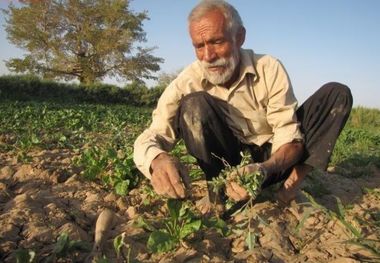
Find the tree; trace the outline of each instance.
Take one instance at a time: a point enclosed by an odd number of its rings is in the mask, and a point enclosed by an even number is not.
[[[146,12],[135,13],[129,9],[129,0],[23,0],[21,6],[17,7],[10,4],[7,10],[2,10],[6,17],[6,29],[10,42],[27,51],[23,59],[13,58],[6,62],[7,67],[13,72],[25,72],[39,75],[45,78],[70,80],[75,79],[87,84],[102,80],[106,76],[114,77],[119,80],[136,81],[155,78],[151,74],[160,69],[159,64],[164,60],[151,54],[153,48],[134,47],[135,42],[146,42],[146,34],[143,30],[142,23],[148,17]]]

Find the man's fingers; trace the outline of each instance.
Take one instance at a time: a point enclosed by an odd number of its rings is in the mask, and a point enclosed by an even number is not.
[[[191,186],[191,180],[189,174],[188,169],[185,165],[181,164],[179,164],[179,169],[178,167],[182,181],[183,185],[184,183],[185,188],[190,188]]]
[[[185,191],[184,186],[181,180],[181,178],[178,171],[174,165],[173,167],[169,168],[168,171],[168,177],[170,184],[178,197],[183,198],[185,197]]]
[[[229,182],[226,186],[226,192],[227,196],[235,201],[240,201],[241,199],[241,198],[238,193],[236,193],[234,189],[232,187],[230,183]]]
[[[156,171],[152,177],[152,184],[157,194],[163,195],[167,195],[172,198],[178,198],[180,197],[176,192],[173,187],[168,177],[170,177],[163,171]]]
[[[248,194],[246,190],[235,182],[230,182],[227,186],[226,191],[228,196],[234,200],[235,201],[239,201],[244,200],[248,198]]]
[[[239,195],[240,199],[240,200],[245,199],[248,197],[248,193],[247,192],[243,187],[238,184],[234,182],[231,182],[231,186],[235,192]]]

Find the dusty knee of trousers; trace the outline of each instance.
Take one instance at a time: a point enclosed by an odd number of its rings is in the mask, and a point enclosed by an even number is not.
[[[344,115],[348,115],[350,112],[352,107],[353,101],[351,91],[349,87],[343,84],[336,82],[331,82],[326,84],[322,87],[322,88],[326,90],[330,95],[330,96],[335,97],[335,105],[331,113],[339,113]]]
[[[185,125],[189,128],[199,129],[200,125],[206,121],[207,121],[207,117],[210,110],[209,104],[207,102],[205,97],[211,96],[205,92],[198,92],[189,95],[185,97],[181,101],[180,109],[181,114],[180,119],[181,117]]]

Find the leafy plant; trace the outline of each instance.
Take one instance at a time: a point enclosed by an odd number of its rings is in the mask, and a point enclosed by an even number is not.
[[[174,248],[182,241],[191,234],[197,232],[201,228],[202,224],[201,219],[195,217],[195,216],[191,211],[189,205],[179,200],[170,199],[167,201],[167,205],[170,217],[164,220],[163,223],[164,227],[160,229],[155,230],[151,233],[147,242],[147,246],[153,253],[160,252],[166,252],[171,250]]]
[[[221,219],[212,217],[201,219],[192,212],[189,202],[184,202],[180,200],[168,199],[167,205],[169,217],[159,221],[155,219],[154,223],[158,225],[158,227],[149,222],[141,217],[139,217],[135,223],[136,226],[143,228],[151,233],[148,239],[147,244],[148,249],[154,253],[162,253],[167,252],[175,248],[189,236],[197,232],[203,227],[212,228],[222,235],[227,236],[230,232],[230,231],[226,223]]]
[[[227,182],[235,182],[246,189],[249,194],[249,198],[246,202],[235,214],[243,212],[247,218],[242,223],[235,225],[234,230],[235,234],[241,235],[245,235],[245,241],[247,246],[251,250],[255,247],[257,235],[251,227],[253,220],[258,219],[263,222],[264,222],[258,215],[254,215],[249,212],[254,205],[254,201],[258,195],[261,191],[261,186],[265,178],[263,174],[259,171],[254,172],[250,173],[241,173],[241,168],[247,165],[251,162],[251,158],[249,154],[245,154],[241,152],[242,159],[240,164],[237,166],[232,166],[224,159],[214,155],[214,156],[218,158],[224,163],[225,167],[221,172],[219,176],[215,178],[209,183],[211,188],[217,196],[219,195],[221,190],[224,188]],[[214,204],[214,208],[216,212],[216,204]]]
[[[78,252],[87,252],[91,251],[91,247],[89,243],[79,240],[70,240],[70,239],[67,233],[62,233],[58,238],[56,243],[54,245],[52,253],[48,258],[47,261],[50,262],[56,262],[57,259],[70,257],[73,253]]]
[[[131,249],[129,245],[130,244],[125,243],[125,232],[123,232],[123,233],[115,237],[113,241],[114,251],[115,249],[118,258],[120,258],[121,255],[126,261],[128,263],[130,262],[130,257]],[[121,248],[126,247],[128,252],[127,251],[127,256],[124,256],[124,255]]]
[[[129,190],[138,185],[139,177],[135,175],[137,174],[137,169],[134,164],[132,152],[126,148],[127,154],[118,154],[114,148],[110,147],[106,149],[101,149],[94,145],[92,148],[86,149],[77,161],[77,165],[80,165],[83,169],[82,173],[85,178],[90,180],[94,180],[97,178],[101,179],[105,184],[111,186],[117,194],[124,196],[128,194]]]
[[[17,249],[19,250],[15,251],[16,262],[19,263],[31,263],[36,262],[36,254],[33,250],[21,249]]]

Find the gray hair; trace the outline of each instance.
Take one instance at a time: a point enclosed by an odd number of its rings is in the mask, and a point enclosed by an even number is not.
[[[193,8],[188,17],[188,23],[199,20],[210,11],[217,10],[221,11],[225,18],[227,23],[227,31],[235,35],[239,29],[243,27],[243,23],[239,14],[235,8],[224,0],[202,0],[198,5]]]

